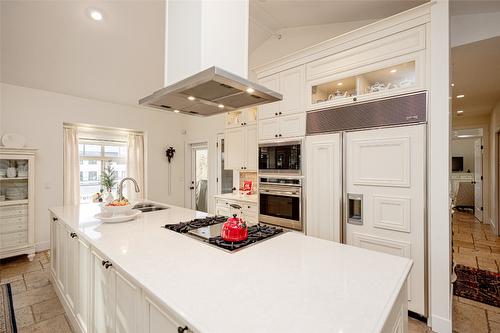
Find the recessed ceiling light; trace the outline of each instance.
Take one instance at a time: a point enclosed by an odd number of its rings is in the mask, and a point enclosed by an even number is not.
[[[341,82],[337,83],[337,86],[342,86],[343,84],[344,83]]]
[[[459,95],[457,95],[456,98],[461,99],[459,98],[463,98],[466,96],[462,94]]]
[[[222,109],[223,107],[224,109],[224,105],[223,104],[219,104],[218,107]]]
[[[187,98],[191,101],[194,101],[195,99],[195,97],[191,96],[190,96]]]
[[[179,113],[180,111],[176,109],[174,111],[175,113]]]
[[[451,86],[454,87],[456,85],[453,83],[451,83]]]
[[[246,89],[246,92],[250,94],[254,92],[255,90],[252,88],[250,87]]]
[[[103,13],[98,10],[93,9],[92,11],[91,9],[89,14],[92,19],[96,21],[101,21],[103,18]]]
[[[457,114],[461,114],[465,111],[461,110],[457,110],[457,112],[456,110]]]
[[[390,70],[390,73],[396,73],[397,71],[397,69],[394,69]]]

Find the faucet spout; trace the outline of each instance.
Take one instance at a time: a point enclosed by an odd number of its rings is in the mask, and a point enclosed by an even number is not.
[[[130,177],[124,177],[120,182],[117,189],[118,199],[120,200],[124,199],[123,194],[123,183],[128,180],[133,182],[136,194],[140,192],[140,189],[137,182],[134,178]]]

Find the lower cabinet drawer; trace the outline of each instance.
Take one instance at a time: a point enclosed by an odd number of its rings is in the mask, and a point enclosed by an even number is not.
[[[27,222],[26,218],[20,217],[22,218],[15,218],[9,219],[8,223],[0,223],[0,234],[6,234],[18,231],[23,231],[27,229]]]
[[[27,243],[27,231],[19,231],[21,232],[16,232],[5,234],[1,234],[0,237],[0,244],[1,248],[5,248],[19,246],[26,245]]]
[[[13,217],[18,216],[26,216],[28,211],[27,206],[25,205],[16,205],[14,206],[10,206],[0,207],[0,221],[5,218]]]

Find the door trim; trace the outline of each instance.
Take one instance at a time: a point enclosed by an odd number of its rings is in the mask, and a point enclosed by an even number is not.
[[[210,156],[211,152],[209,143],[209,139],[198,139],[196,140],[190,140],[185,142],[185,150],[184,159],[185,163],[184,172],[184,207],[191,209],[191,191],[188,191],[191,179],[192,156],[191,151],[193,145],[206,145],[208,152],[208,174],[210,179]],[[207,195],[210,196],[210,182],[207,182]],[[209,208],[210,202],[208,197],[207,208]]]

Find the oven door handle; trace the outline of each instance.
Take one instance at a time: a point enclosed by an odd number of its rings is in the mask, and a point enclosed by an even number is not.
[[[258,192],[264,194],[277,195],[293,197],[299,197],[301,196],[300,192],[283,191],[267,190],[261,190]]]

